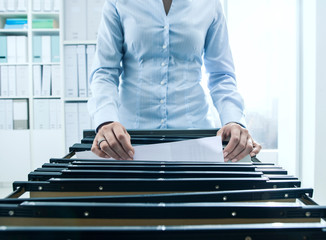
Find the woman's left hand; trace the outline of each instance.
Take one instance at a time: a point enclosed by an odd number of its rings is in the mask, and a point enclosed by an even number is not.
[[[260,144],[254,141],[249,133],[249,131],[236,123],[229,123],[224,126],[217,132],[217,136],[221,136],[222,141],[229,141],[229,142],[223,151],[224,157],[225,162],[229,161],[236,162],[240,160],[250,153],[251,158],[252,157],[258,154],[262,148]]]

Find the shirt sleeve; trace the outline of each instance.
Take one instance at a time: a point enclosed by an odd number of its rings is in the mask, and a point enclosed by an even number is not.
[[[215,17],[207,32],[205,43],[204,62],[208,75],[209,73],[208,86],[213,102],[220,116],[222,126],[230,122],[236,122],[244,126],[246,125],[244,115],[244,103],[242,98],[237,89],[237,86],[233,61],[229,44],[227,27],[224,15],[220,1],[216,1]]]
[[[97,40],[97,47],[93,61],[92,72],[89,79],[90,87],[92,92],[92,96],[88,102],[88,109],[90,114],[93,119],[96,128],[102,123],[110,121],[119,121],[118,113],[119,99],[118,89],[119,83],[119,77],[122,71],[122,68],[120,63],[123,55],[123,33],[119,16],[116,7],[116,0],[106,0],[103,9]]]

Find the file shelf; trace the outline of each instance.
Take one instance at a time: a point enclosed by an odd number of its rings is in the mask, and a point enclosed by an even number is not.
[[[27,89],[28,93],[20,96],[2,96],[0,91],[0,101],[16,101],[25,100],[27,105],[27,112],[29,125],[27,130],[10,130],[0,129],[0,134],[2,137],[0,141],[0,163],[4,163],[7,167],[0,170],[0,182],[11,182],[14,180],[24,180],[27,173],[46,159],[55,156],[61,157],[68,151],[67,146],[72,143],[80,140],[82,129],[92,128],[91,122],[90,118],[84,118],[88,116],[87,107],[88,96],[78,96],[74,97],[66,96],[67,79],[65,77],[68,70],[65,60],[65,48],[70,46],[81,46],[80,49],[85,49],[85,54],[84,58],[89,61],[87,66],[87,61],[81,66],[89,68],[91,66],[90,59],[87,59],[87,48],[91,49],[95,52],[96,38],[95,34],[98,26],[104,0],[26,0],[26,11],[4,11],[0,9],[0,37],[17,36],[25,36],[27,40],[27,51],[26,62],[22,63],[10,62],[0,62],[0,72],[2,67],[27,67]],[[58,36],[59,40],[59,61],[44,61],[34,62],[33,44],[34,37],[40,36]],[[56,77],[59,78],[59,89],[57,93],[50,93],[54,95],[35,94],[35,83],[34,68],[43,70],[44,67],[47,68],[55,69]],[[56,127],[42,128],[36,126],[40,107],[39,104],[46,106],[55,106],[58,110],[57,122]],[[7,18],[27,18],[27,29],[4,29]],[[52,28],[33,28],[32,24],[35,19],[53,19],[57,24]],[[71,31],[71,27],[75,28],[72,24],[79,24],[79,31],[86,31],[81,34],[83,35],[72,39],[65,33]],[[24,166],[23,170],[16,173],[8,172],[8,169],[14,169],[18,164]],[[70,119],[74,119],[73,136],[70,133]],[[75,11],[75,6],[81,14],[75,15],[70,11]],[[87,17],[92,20],[82,25],[81,21],[86,21]],[[87,74],[83,78],[86,82],[88,78],[88,71],[83,71]],[[52,6],[52,10],[48,10],[49,6]],[[1,47],[0,49],[0,61],[1,59]],[[5,0],[8,1],[19,1],[17,0]],[[76,83],[78,86],[78,81],[76,78]],[[44,9],[47,5],[47,11]]]

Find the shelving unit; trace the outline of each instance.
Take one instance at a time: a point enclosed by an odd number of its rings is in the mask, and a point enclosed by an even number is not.
[[[0,63],[0,66],[26,66],[28,69],[28,95],[20,96],[0,96],[0,100],[17,100],[26,99],[28,108],[28,129],[18,130],[0,130],[0,162],[1,166],[5,166],[0,169],[0,182],[11,182],[17,180],[25,180],[28,172],[41,165],[47,159],[51,157],[61,157],[68,151],[67,146],[69,146],[69,135],[70,127],[65,126],[66,121],[71,116],[65,117],[66,108],[74,106],[78,108],[79,114],[86,115],[86,104],[89,97],[67,97],[65,94],[65,87],[66,83],[65,74],[65,47],[83,45],[87,46],[92,45],[96,45],[96,39],[76,39],[70,40],[64,36],[66,23],[64,8],[68,1],[76,3],[83,1],[85,6],[91,4],[103,4],[104,0],[59,0],[59,11],[33,11],[33,0],[27,0],[27,12],[18,11],[10,12],[0,12],[0,36],[27,36],[27,54],[28,58],[26,63]],[[34,85],[33,66],[55,66],[60,67],[60,94],[45,96],[38,94],[34,95]],[[33,36],[59,36],[60,62],[55,62],[42,61],[40,62],[33,62]],[[35,124],[35,120],[39,121],[38,112],[34,104],[45,101],[52,105],[55,100],[59,107],[58,112],[57,128],[51,128],[39,129]],[[27,29],[3,29],[7,18],[26,18],[28,22]],[[34,29],[32,26],[33,19],[53,19],[56,23],[57,28],[46,29],[40,28]],[[81,128],[91,128],[86,127],[90,122],[78,119],[75,125]],[[92,13],[98,16],[99,7],[95,13],[92,9]],[[71,139],[70,141],[77,142],[81,139]],[[42,5],[46,0],[40,0]],[[16,172],[12,170],[19,168]]]

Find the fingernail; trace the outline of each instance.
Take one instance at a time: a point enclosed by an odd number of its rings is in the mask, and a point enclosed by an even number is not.
[[[227,162],[229,161],[229,158],[225,158],[224,161]]]
[[[134,155],[135,154],[131,151],[128,152],[128,153],[131,159],[132,161],[132,159]]]
[[[228,154],[228,152],[224,152],[224,159]]]
[[[232,162],[237,162],[238,160],[237,159],[233,159]]]

